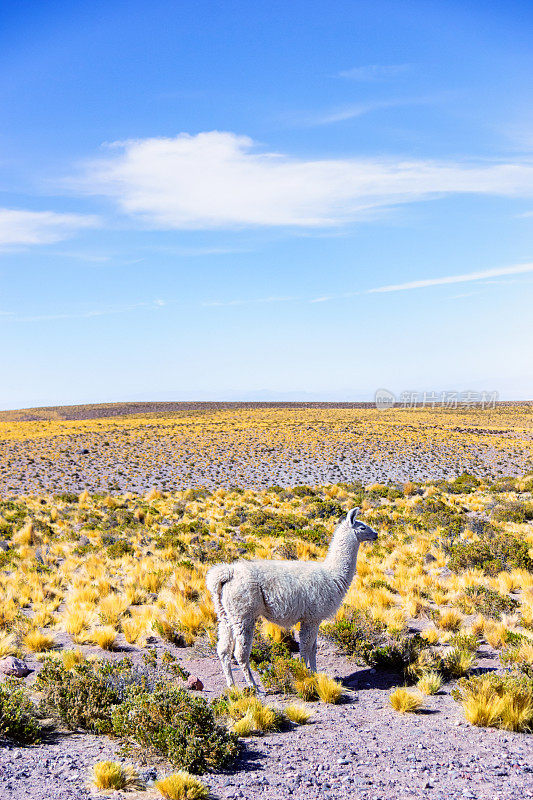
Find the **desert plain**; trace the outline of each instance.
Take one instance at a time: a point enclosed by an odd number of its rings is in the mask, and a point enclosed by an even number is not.
[[[30,671],[25,677],[4,678],[4,690],[25,698],[31,742],[18,742],[4,724],[0,761],[0,797],[18,800],[167,796],[157,782],[185,766],[215,798],[359,798],[365,800],[403,798],[516,800],[533,796],[533,406],[519,403],[486,408],[394,408],[382,411],[366,404],[140,404],[33,409],[0,413],[0,655],[22,660]],[[361,506],[361,518],[379,532],[378,542],[360,547],[357,574],[335,619],[320,628],[317,669],[336,682],[337,690],[317,694],[315,677],[291,675],[291,663],[297,660],[297,633],[259,623],[253,663],[266,692],[254,717],[254,699],[243,693],[224,699],[224,681],[216,653],[216,617],[203,580],[211,564],[243,558],[322,559],[337,522],[352,507]],[[210,714],[229,755],[218,763],[150,743],[121,716],[128,681],[150,694],[156,679],[198,702],[196,713]],[[110,688],[110,708],[99,708],[98,726],[89,712],[71,714],[66,686],[85,676]],[[122,789],[98,786],[93,769],[102,760],[130,766],[139,780]],[[127,658],[129,666],[122,674],[116,667]],[[3,717],[12,712],[4,695]]]

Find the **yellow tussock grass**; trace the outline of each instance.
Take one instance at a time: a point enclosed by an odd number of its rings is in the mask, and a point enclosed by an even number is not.
[[[312,713],[303,705],[294,703],[287,706],[284,710],[286,717],[292,722],[299,725],[306,724],[312,715]]]
[[[337,704],[344,694],[342,686],[336,681],[332,679],[325,673],[317,673],[315,677],[316,687],[317,694],[322,702],[330,704]]]
[[[38,653],[47,651],[53,649],[55,645],[55,641],[52,635],[41,633],[39,630],[35,629],[29,631],[23,638],[22,642],[25,648],[30,651]]]
[[[405,688],[398,688],[389,695],[389,702],[394,709],[400,713],[411,713],[419,711],[423,704],[422,700],[419,696]]]
[[[92,772],[92,783],[100,790],[106,789],[121,790],[132,788],[145,789],[144,785],[135,769],[130,765],[122,765],[118,762],[106,761],[95,763]]]
[[[185,771],[180,771],[155,782],[155,786],[165,800],[208,800],[209,796],[209,788],[197,778]]]

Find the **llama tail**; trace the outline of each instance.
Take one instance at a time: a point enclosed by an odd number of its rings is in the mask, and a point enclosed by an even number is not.
[[[226,612],[222,604],[222,587],[234,576],[234,567],[230,564],[219,564],[211,568],[207,573],[205,581],[208,589],[212,596],[214,607],[218,618],[227,619]]]

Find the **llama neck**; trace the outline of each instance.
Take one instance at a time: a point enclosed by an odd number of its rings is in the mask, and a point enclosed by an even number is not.
[[[327,553],[324,563],[330,573],[338,580],[345,592],[348,589],[355,573],[357,562],[359,543],[351,527],[344,521],[337,528],[334,534]]]

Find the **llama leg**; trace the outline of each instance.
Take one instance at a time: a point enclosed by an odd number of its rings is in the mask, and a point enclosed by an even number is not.
[[[244,677],[245,681],[249,687],[258,690],[258,689],[249,665],[249,658],[252,646],[255,620],[243,620],[236,631],[234,626],[235,646],[235,657]]]
[[[218,633],[217,652],[222,665],[223,671],[229,688],[235,683],[232,672],[231,662],[235,645],[235,642],[231,628],[225,620],[219,620]]]
[[[312,672],[316,672],[317,670],[316,664],[317,646],[317,642],[318,626],[317,626],[313,643],[311,648],[310,653],[309,667]]]
[[[318,624],[307,622],[301,622],[300,627],[299,641],[301,658],[306,666],[312,671],[316,671],[316,642],[318,630]]]

